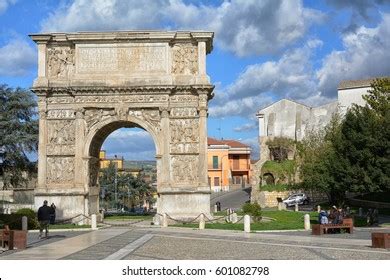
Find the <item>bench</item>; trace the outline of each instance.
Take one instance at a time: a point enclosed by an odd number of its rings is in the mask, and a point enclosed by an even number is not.
[[[21,230],[0,230],[0,238],[2,249],[7,244],[9,250],[18,249],[26,249],[27,245],[27,231]]]
[[[390,233],[374,232],[373,232],[371,236],[372,236],[372,247],[375,248],[379,248],[390,249]]]
[[[353,232],[353,219],[351,218],[344,218],[341,224],[313,224],[312,227],[312,234],[315,235],[319,235],[326,234],[328,233],[328,229],[346,229],[351,235]]]

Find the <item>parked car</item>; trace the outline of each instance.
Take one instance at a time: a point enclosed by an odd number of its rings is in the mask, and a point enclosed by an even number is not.
[[[308,197],[303,193],[296,193],[298,194],[293,194],[291,195],[287,198],[283,200],[283,203],[287,205],[285,206],[292,206],[296,204],[300,205],[304,204],[305,205],[309,203],[310,201]]]

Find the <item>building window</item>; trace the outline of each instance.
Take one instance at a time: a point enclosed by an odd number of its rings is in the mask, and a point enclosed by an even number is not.
[[[242,180],[242,177],[240,176],[234,176],[234,184],[241,184]]]
[[[220,186],[220,178],[218,177],[214,177],[214,186]]]
[[[218,156],[213,156],[213,169],[218,169]]]

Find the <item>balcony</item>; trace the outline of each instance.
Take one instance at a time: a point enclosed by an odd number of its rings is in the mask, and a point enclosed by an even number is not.
[[[221,163],[217,165],[213,164],[208,164],[208,170],[222,170],[222,165]]]

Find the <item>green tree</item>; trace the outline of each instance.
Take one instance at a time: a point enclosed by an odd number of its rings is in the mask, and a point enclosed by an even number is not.
[[[38,139],[38,122],[36,117],[37,109],[37,105],[33,95],[30,91],[20,88],[13,89],[5,85],[0,85],[0,148],[4,151],[2,169],[4,176],[4,188],[17,187],[26,183],[25,177],[22,172],[35,171],[36,165],[31,163],[27,155],[28,153],[37,151]]]
[[[339,158],[345,161],[343,176],[342,180],[344,185],[356,192],[374,192],[390,190],[390,90],[390,79],[378,79],[371,85],[372,89],[369,94],[363,97],[366,101],[366,106],[360,106],[354,105],[347,113],[341,129],[341,136],[340,141],[334,141],[336,152]]]
[[[338,158],[334,145],[334,142],[339,141],[341,133],[341,119],[338,114],[334,114],[329,124],[322,130],[315,130],[309,133],[305,139],[298,145],[300,167],[299,170],[302,181],[301,185],[304,189],[321,191],[327,194],[330,202],[334,204],[342,204],[345,198],[345,187],[340,177],[344,169],[345,161]]]
[[[103,169],[99,177],[99,183],[102,191],[101,196],[104,192],[104,200],[111,205],[127,207],[127,208],[134,209],[134,207],[142,205],[146,201],[153,202],[153,193],[155,190],[151,185],[147,183],[143,180],[142,176],[136,177],[130,174],[126,173],[118,173],[114,164],[111,163],[107,168]],[[117,193],[118,201],[118,205],[115,205],[115,192]]]

